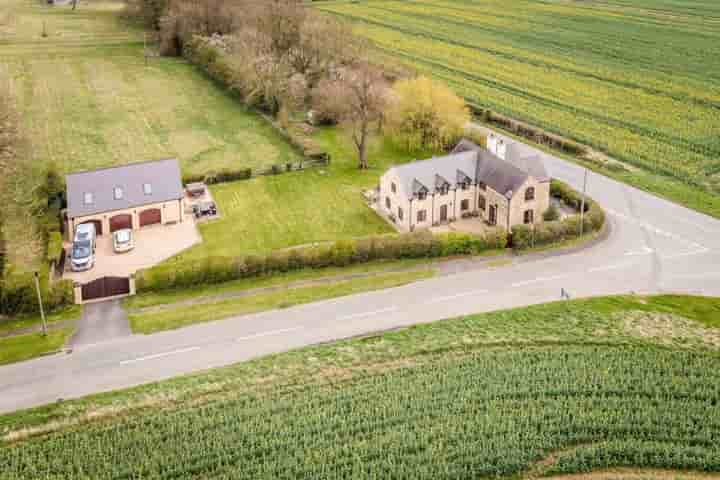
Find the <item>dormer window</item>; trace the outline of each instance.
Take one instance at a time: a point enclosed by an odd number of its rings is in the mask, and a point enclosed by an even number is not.
[[[152,193],[152,185],[149,183],[144,183],[143,186],[143,191],[145,195],[151,195]]]
[[[468,184],[467,182],[461,182],[460,185],[461,190],[467,190],[469,185]]]
[[[443,184],[438,189],[441,195],[447,195],[449,190],[449,186],[447,184]]]
[[[93,204],[93,194],[90,192],[85,192],[84,195],[84,204],[88,205]]]
[[[427,196],[427,192],[425,191],[421,191],[417,193],[417,196],[418,200],[425,200]]]
[[[485,183],[486,182],[479,182],[478,184],[478,188],[483,191],[485,191],[487,187]]]
[[[119,200],[123,198],[123,189],[120,187],[115,187],[113,190],[113,195],[115,200]]]

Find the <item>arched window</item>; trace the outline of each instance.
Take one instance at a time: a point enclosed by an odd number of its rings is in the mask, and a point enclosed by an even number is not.
[[[525,191],[525,201],[534,200],[535,196],[535,191],[534,187],[528,187]]]

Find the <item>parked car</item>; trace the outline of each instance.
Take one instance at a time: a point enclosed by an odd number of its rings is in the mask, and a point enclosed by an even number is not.
[[[76,229],[75,235],[72,246],[71,255],[71,269],[74,271],[83,271],[88,270],[94,266],[94,255],[96,244],[96,234],[94,224],[89,223],[79,225]]]
[[[211,201],[203,201],[205,202],[200,202],[193,205],[193,212],[195,217],[199,218],[203,216],[212,216],[217,214],[217,209],[215,203]]]
[[[121,229],[113,232],[113,248],[114,252],[119,253],[128,252],[134,248],[134,241],[133,234],[131,229]]]

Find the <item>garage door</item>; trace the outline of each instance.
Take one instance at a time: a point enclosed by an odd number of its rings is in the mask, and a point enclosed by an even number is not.
[[[102,233],[102,222],[99,220],[90,220],[92,221],[81,222],[84,224],[94,224],[95,226],[96,235],[101,235]]]
[[[123,229],[127,229],[132,228],[132,218],[130,214],[121,214],[110,218],[110,231],[113,232],[117,230]]]
[[[148,209],[141,212],[139,218],[140,226],[143,226],[161,223],[161,209]]]

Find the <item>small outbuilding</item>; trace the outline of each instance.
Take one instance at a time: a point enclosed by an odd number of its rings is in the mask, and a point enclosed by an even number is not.
[[[67,188],[67,231],[71,237],[77,225],[84,223],[94,223],[98,235],[108,234],[120,229],[138,229],[154,225],[162,225],[182,222],[184,209],[184,192],[179,164],[175,158],[161,160],[140,162],[125,165],[68,174],[66,178]]]

